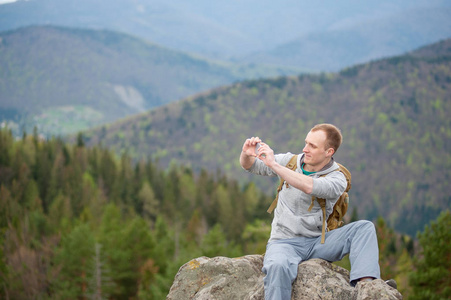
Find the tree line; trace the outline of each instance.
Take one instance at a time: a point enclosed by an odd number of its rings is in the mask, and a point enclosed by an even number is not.
[[[196,173],[181,164],[172,163],[169,168],[164,170],[158,167],[158,162],[148,159],[135,162],[126,154],[119,156],[100,146],[86,147],[80,134],[75,143],[69,144],[58,138],[40,139],[36,132],[16,140],[9,129],[0,129],[0,136],[0,277],[0,298],[8,299],[164,299],[180,266],[192,259],[201,256],[224,256],[233,257],[264,252],[270,229],[271,218],[265,211],[272,199],[272,195],[266,195],[251,182],[243,186],[225,176],[218,170],[202,170]],[[414,290],[408,279],[408,275],[416,265],[414,258],[417,252],[414,240],[387,227],[383,218],[376,221],[379,238],[382,276],[396,278],[404,294],[412,294]],[[337,263],[349,269],[348,260]],[[424,275],[426,267],[417,262]],[[354,212],[352,219],[358,218]],[[419,279],[415,282],[424,283]]]

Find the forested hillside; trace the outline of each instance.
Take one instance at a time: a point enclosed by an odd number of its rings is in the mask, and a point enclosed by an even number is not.
[[[301,152],[307,131],[316,123],[329,122],[338,125],[343,131],[344,143],[335,158],[348,167],[353,175],[353,187],[351,191],[351,206],[357,209],[361,217],[373,220],[382,215],[397,230],[413,235],[432,219],[436,218],[441,210],[450,207],[449,189],[451,156],[451,40],[447,40],[406,55],[377,61],[347,69],[337,73],[247,81],[216,89],[83,134],[89,146],[99,143],[117,152],[126,152],[135,159],[151,157],[164,166],[171,164],[191,166],[196,172],[203,168],[212,171],[219,169],[242,183],[251,180],[268,192],[274,191],[274,182],[264,178],[248,177],[239,165],[238,159],[242,144],[247,137],[257,135],[274,148],[275,152]]]
[[[192,259],[204,255],[209,257],[220,256],[236,257],[248,254],[263,254],[270,230],[270,216],[265,209],[272,199],[260,191],[253,183],[240,187],[237,181],[229,179],[221,173],[204,171],[196,174],[189,168],[174,165],[166,170],[161,169],[152,161],[144,160],[134,163],[128,155],[118,157],[103,147],[85,147],[81,138],[74,144],[67,144],[58,139],[41,140],[36,133],[16,140],[8,130],[0,129],[0,253],[0,299],[164,299],[180,266]],[[395,278],[402,293],[406,296],[412,290],[407,281],[417,249],[409,236],[396,234],[380,217],[376,223],[379,241],[382,278]],[[439,230],[437,234],[449,235],[449,230]],[[349,259],[339,263],[349,269]],[[422,274],[429,270],[428,265],[422,264]],[[418,276],[417,281],[424,292],[422,278]],[[435,280],[427,285],[434,286]]]
[[[30,133],[35,125],[44,136],[62,135],[109,122],[156,107],[211,88],[244,79],[281,74],[282,69],[228,64],[215,62],[158,46],[136,37],[113,31],[72,29],[48,26],[33,26],[0,33],[0,122],[7,122],[19,137],[24,129]]]
[[[101,147],[85,148],[81,140],[75,145],[68,145],[57,139],[43,141],[35,134],[16,141],[9,130],[0,129],[0,249],[0,299],[76,299],[82,297],[104,299],[164,299],[179,267],[193,257],[223,255],[232,257],[255,252],[262,253],[269,234],[269,221],[256,221],[259,216],[267,217],[261,204],[270,201],[252,183],[242,190],[236,182],[214,172],[203,172],[196,177],[190,169],[176,166],[164,171],[148,160],[134,164],[128,156],[117,157],[111,152]]]

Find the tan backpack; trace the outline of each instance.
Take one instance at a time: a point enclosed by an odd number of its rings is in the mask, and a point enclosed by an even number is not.
[[[340,227],[344,225],[343,218],[347,211],[349,200],[348,192],[351,188],[351,173],[341,164],[337,163],[339,168],[333,171],[338,171],[342,172],[345,176],[347,181],[347,186],[344,192],[339,198],[335,204],[332,212],[327,219],[327,227],[326,225],[326,200],[321,198],[317,198],[312,195],[312,201],[308,211],[311,211],[313,207],[315,198],[320,205],[322,209],[323,215],[323,219],[322,234],[321,243],[324,244],[325,240],[326,227],[328,231],[333,230]],[[277,205],[278,197],[279,193],[282,189],[284,181],[282,178],[278,187],[276,197],[267,211],[269,214],[273,211]],[[298,155],[294,155],[286,166],[288,169],[295,171],[297,167],[297,159]],[[325,174],[320,176],[323,177],[328,174]]]

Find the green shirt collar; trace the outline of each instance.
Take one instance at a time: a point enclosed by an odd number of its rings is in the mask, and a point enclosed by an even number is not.
[[[301,169],[303,174],[308,176],[315,173],[317,172],[311,172],[304,170],[303,166],[306,164],[304,162],[301,166]]]

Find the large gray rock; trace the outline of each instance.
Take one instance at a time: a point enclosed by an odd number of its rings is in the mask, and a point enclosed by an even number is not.
[[[186,299],[207,300],[228,300],[232,299],[259,300],[264,300],[263,279],[264,275],[261,271],[263,260],[263,255],[250,255],[237,258],[218,257],[212,258],[202,257],[194,259],[182,266],[176,276],[166,300],[181,300]],[[382,280],[375,280],[370,282],[358,283],[355,288],[349,285],[349,272],[345,269],[320,259],[311,259],[300,264],[298,268],[298,276],[293,284],[292,299],[305,299],[314,300],[318,299],[349,300],[361,300],[402,299],[402,295],[397,290],[390,287]]]

